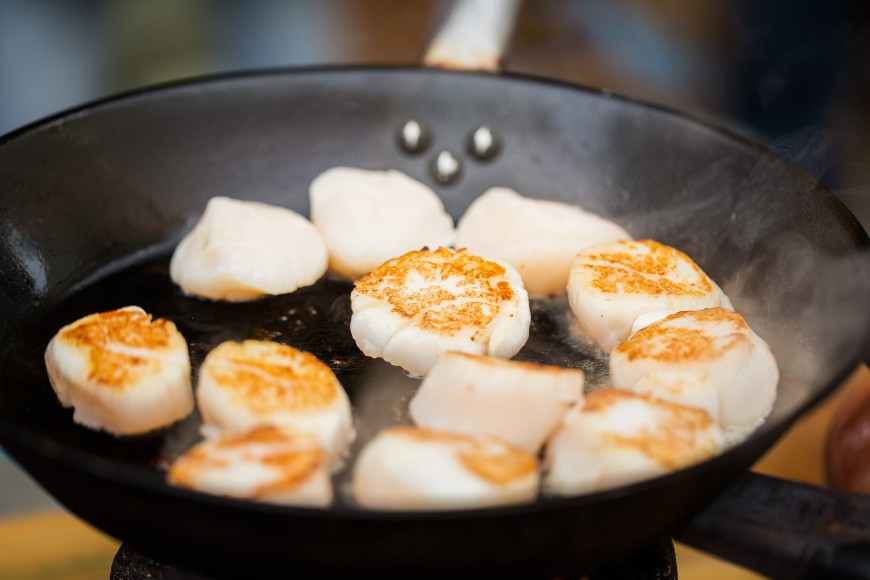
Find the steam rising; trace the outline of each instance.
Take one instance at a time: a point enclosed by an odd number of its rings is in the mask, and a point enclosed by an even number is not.
[[[770,344],[783,372],[771,423],[793,412],[823,392],[828,385],[840,379],[870,352],[870,248],[854,251],[863,244],[857,223],[838,201],[815,180],[784,163],[777,154],[758,150],[747,156],[741,172],[723,161],[675,178],[662,178],[664,185],[680,184],[675,191],[658,191],[656,183],[649,188],[649,206],[618,220],[635,238],[650,237],[685,251],[720,285],[755,331]],[[822,175],[832,164],[830,140],[822,130],[810,127],[778,139],[773,147],[815,175]]]
[[[766,253],[747,263],[745,267],[726,282],[724,290],[731,296],[737,310],[744,314],[750,324],[771,346],[783,372],[774,414],[789,413],[828,383],[844,377],[838,375],[848,371],[848,361],[859,362],[868,352],[867,336],[870,331],[870,253],[864,251],[856,255],[840,257],[820,256],[817,249],[810,241],[792,233],[772,240]],[[856,341],[854,337],[864,337],[865,341]]]

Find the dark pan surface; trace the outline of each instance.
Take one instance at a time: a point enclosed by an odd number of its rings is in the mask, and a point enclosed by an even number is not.
[[[275,572],[290,567],[347,570],[378,568],[472,570],[493,564],[517,567],[582,560],[592,565],[652,541],[692,515],[762,454],[804,409],[835,387],[865,354],[870,343],[870,274],[865,233],[840,203],[809,178],[763,150],[733,136],[660,109],[564,85],[528,79],[427,71],[374,69],[301,71],[215,79],[131,95],[69,113],[6,137],[0,144],[0,340],[0,440],[48,490],[80,516],[144,551],[203,569]],[[530,506],[432,514],[367,512],[342,501],[327,511],[260,506],[176,490],[164,485],[161,467],[198,438],[196,416],[153,436],[118,439],[75,426],[51,393],[41,361],[46,342],[59,327],[87,313],[133,304],[176,322],[188,340],[195,366],[212,346],[225,339],[270,338],[309,350],[333,367],[353,401],[361,444],[383,424],[407,421],[406,404],[417,382],[397,369],[359,354],[349,334],[349,283],[329,278],[291,295],[234,305],[205,302],[183,296],[168,279],[167,260],[172,249],[213,195],[262,200],[308,214],[307,187],[314,176],[335,165],[398,169],[433,186],[455,218],[490,185],[513,187],[527,196],[570,201],[617,221],[637,237],[651,237],[686,251],[719,283],[756,330],[771,344],[783,370],[779,397],[770,420],[747,441],[712,461],[664,478],[586,497],[542,500]],[[594,387],[606,381],[605,365],[573,331],[563,301],[552,299],[533,303],[533,338],[517,358],[585,368]],[[491,125],[503,139],[503,152],[492,162],[475,162],[462,156],[466,136],[482,122]],[[396,148],[395,131],[410,117],[432,126],[435,142],[425,154],[409,157]],[[431,157],[445,147],[464,158],[463,174],[456,184],[441,187],[428,176]],[[339,477],[339,494],[344,494],[347,478]]]

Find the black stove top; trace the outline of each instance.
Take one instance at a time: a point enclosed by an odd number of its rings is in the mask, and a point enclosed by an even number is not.
[[[561,579],[606,580],[668,580],[677,578],[676,558],[673,543],[670,538],[663,538],[647,548],[636,552],[618,561],[594,570],[587,570],[580,563],[575,570],[566,570],[555,576]],[[214,580],[218,577],[203,574],[153,560],[127,544],[122,544],[113,561],[110,580],[138,580],[145,578],[160,580]],[[299,572],[288,570],[281,578],[299,578],[312,579],[324,577],[335,578],[333,574],[318,574],[307,571]],[[369,578],[392,578],[407,577],[388,570],[381,573],[363,576]],[[500,570],[493,577],[505,578],[505,571]],[[339,576],[339,578],[359,578],[359,575]],[[450,574],[450,579],[456,579],[458,575]],[[553,578],[553,574],[544,577]]]

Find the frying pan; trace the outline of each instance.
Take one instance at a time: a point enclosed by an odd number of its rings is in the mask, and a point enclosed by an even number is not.
[[[545,573],[603,563],[675,532],[692,540],[732,543],[717,526],[722,512],[753,517],[794,490],[814,491],[744,473],[804,412],[837,387],[866,356],[870,339],[870,242],[853,215],[817,182],[770,152],[731,133],[665,109],[589,89],[536,78],[399,67],[295,70],[213,77],[131,93],[67,112],[2,137],[0,150],[0,442],[50,494],[84,520],[152,556],[216,575],[286,575],[288,571],[474,573],[492,570]],[[458,511],[386,513],[359,509],[346,500],[346,475],[336,479],[339,501],[327,510],[260,505],[176,489],[165,484],[162,467],[197,439],[198,415],[150,436],[117,438],[76,426],[52,394],[41,359],[46,343],[57,328],[87,313],[133,304],[175,321],[189,342],[194,368],[214,345],[225,339],[268,338],[309,350],[331,366],[351,396],[360,435],[353,452],[382,425],[407,420],[406,405],[417,383],[398,369],[360,355],[349,334],[349,283],[329,277],[292,294],[244,304],[211,303],[184,296],[167,278],[171,249],[198,218],[208,199],[217,195],[260,200],[308,214],[307,186],[317,174],[335,165],[398,169],[434,187],[455,219],[489,186],[509,186],[531,197],[573,202],[622,224],[636,238],[650,237],[684,250],[717,281],[776,354],[782,373],[777,401],[768,420],[746,440],[709,461],[666,476],[608,491],[568,498],[543,497],[531,505]],[[594,386],[606,381],[606,364],[571,337],[563,301],[548,298],[534,303],[532,338],[517,358],[583,368]],[[824,494],[852,553],[867,549],[867,505],[855,495]],[[766,568],[773,575],[808,573],[844,551],[835,543],[818,552],[804,529],[799,555],[783,568]],[[498,134],[502,148],[494,159],[480,162],[463,151],[469,132],[485,122]],[[396,145],[397,129],[413,117],[433,131],[429,149],[413,156]],[[458,179],[444,186],[429,171],[434,153],[450,148],[464,165]],[[747,491],[756,501],[750,514],[726,501]]]

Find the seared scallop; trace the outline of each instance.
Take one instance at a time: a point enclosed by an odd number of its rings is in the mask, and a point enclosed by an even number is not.
[[[617,386],[671,401],[703,408],[725,429],[743,431],[756,427],[769,413],[775,399],[779,374],[777,364],[769,347],[749,326],[740,314],[722,307],[677,313],[640,330],[612,351],[609,364],[612,382]]]
[[[566,411],[583,397],[584,371],[526,362],[519,362],[449,351],[430,371],[409,404],[410,414],[416,425],[439,430],[477,435],[489,435],[496,436],[529,452],[537,453],[545,440],[561,421]]]
[[[213,300],[246,301],[269,295],[285,294],[315,283],[327,270],[327,250],[322,238],[312,223],[302,216],[288,209],[258,202],[237,200],[224,197],[215,197],[209,201],[202,217],[193,229],[177,246],[170,263],[170,274],[173,281],[189,294]]]
[[[546,460],[548,468],[543,488],[556,495],[581,494],[620,486],[659,476],[694,464],[716,455],[722,447],[722,435],[717,425],[704,410],[675,404],[617,389],[603,389],[588,395],[584,403],[571,409],[547,445]]]
[[[103,430],[116,435],[137,435],[167,426],[187,416],[193,409],[190,362],[186,342],[173,323],[164,319],[153,320],[152,316],[139,307],[131,306],[116,310],[89,315],[64,327],[52,338],[45,351],[45,362],[50,383],[62,405],[74,408],[73,421],[95,430]]]
[[[454,233],[453,220],[445,211],[440,198],[427,186],[398,171],[379,171],[337,166],[319,175],[310,185],[311,218],[326,242],[329,254],[329,266],[331,270],[346,277],[355,278],[371,271],[389,259],[420,248],[452,245]]]
[[[535,456],[492,437],[480,437],[452,434],[419,428],[400,426],[383,430],[363,448],[353,470],[352,483],[353,496],[358,504],[365,507],[390,510],[427,510],[468,508],[528,502],[536,497],[540,479],[538,462]]]
[[[579,251],[592,245],[632,238],[621,226],[577,206],[561,202],[528,198],[509,188],[497,187],[490,189],[472,203],[458,223],[456,233],[456,246],[466,248],[471,252],[494,257],[509,263],[518,270],[530,295],[537,296],[564,294],[572,262]]]
[[[619,241],[590,247],[579,253],[572,265],[568,285],[568,297],[570,306],[581,326],[603,351],[608,352],[641,326],[634,324],[643,315],[647,324],[674,312],[722,306],[730,307],[730,303],[718,286],[684,252],[651,240]]]
[[[331,369],[311,354],[286,345],[267,341],[247,340],[243,342],[225,342],[209,353],[201,366],[198,379],[197,396],[198,407],[203,417],[204,432],[207,436],[216,432],[227,431],[240,432],[262,425],[276,425],[315,436],[326,453],[332,458],[334,467],[339,467],[343,458],[355,436],[349,399]]]
[[[169,484],[216,495],[269,503],[305,506],[328,506],[332,501],[333,492],[328,459],[314,436],[298,433],[272,426],[261,426],[245,432],[227,433],[199,443],[172,464],[168,473]]]
[[[378,357],[418,375],[425,375],[447,351],[456,351],[507,358],[516,354],[528,339],[530,316],[528,297],[518,273],[509,265],[458,250],[439,249],[414,251],[388,261],[370,273],[356,280],[351,295],[352,314],[350,330],[361,351],[369,357]]]

